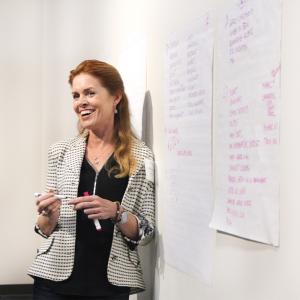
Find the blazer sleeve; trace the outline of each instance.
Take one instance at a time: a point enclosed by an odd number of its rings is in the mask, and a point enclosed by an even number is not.
[[[59,151],[57,146],[55,145],[51,145],[48,150],[48,167],[46,181],[46,188],[45,192],[47,192],[51,189],[56,190],[57,188],[57,169],[60,151]],[[39,228],[36,224],[34,228],[34,229],[36,233],[43,237],[44,238],[48,238]]]
[[[139,210],[134,214],[137,219],[139,228],[139,235],[138,240],[132,240],[124,236],[124,237],[127,242],[130,249],[133,250],[139,245],[145,245],[149,243],[152,239],[154,235],[155,229],[155,193],[154,170],[154,161],[152,157],[147,160],[147,164],[151,164],[152,171],[152,176],[147,176],[147,166],[141,171],[144,172],[142,185],[139,191],[139,196],[141,200],[141,204]]]

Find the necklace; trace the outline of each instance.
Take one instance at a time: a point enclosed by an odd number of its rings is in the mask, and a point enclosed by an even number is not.
[[[88,149],[87,147],[87,158],[90,158],[90,160],[97,168],[106,162],[109,158],[113,152],[113,149],[103,149],[101,154],[99,156],[99,151],[98,151],[95,153],[95,151],[90,151],[89,147]],[[97,153],[98,154],[97,156],[95,155]]]
[[[100,159],[97,157],[95,157],[94,160],[95,165],[97,165],[97,167],[100,163]]]

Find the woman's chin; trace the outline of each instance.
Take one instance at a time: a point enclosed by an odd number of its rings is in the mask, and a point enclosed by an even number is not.
[[[97,129],[97,127],[94,123],[90,122],[80,122],[80,124],[81,128],[82,128],[86,130],[92,130],[92,131]]]
[[[80,125],[81,123],[81,126],[85,127],[89,126],[93,123],[94,123],[92,118],[90,117],[80,117],[79,119]]]

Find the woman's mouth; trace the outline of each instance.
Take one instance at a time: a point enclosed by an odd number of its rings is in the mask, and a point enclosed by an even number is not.
[[[88,118],[93,112],[94,114],[94,110],[84,110],[80,112],[81,117],[84,118]]]

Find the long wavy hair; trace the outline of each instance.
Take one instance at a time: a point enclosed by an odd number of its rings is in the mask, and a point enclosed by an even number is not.
[[[98,60],[85,60],[78,65],[75,69],[70,71],[69,79],[69,83],[71,86],[75,77],[81,73],[86,73],[98,79],[102,86],[106,88],[110,93],[111,95],[115,95],[120,92],[123,96],[117,106],[118,113],[114,116],[114,133],[115,145],[114,158],[117,164],[114,166],[109,166],[109,174],[113,174],[117,178],[121,178],[130,175],[135,171],[136,163],[132,153],[132,141],[136,138],[131,126],[130,117],[128,98],[125,92],[124,85],[121,77],[116,68],[109,64]],[[80,123],[78,123],[78,129],[80,134],[84,136],[88,136],[88,130],[81,127]]]

